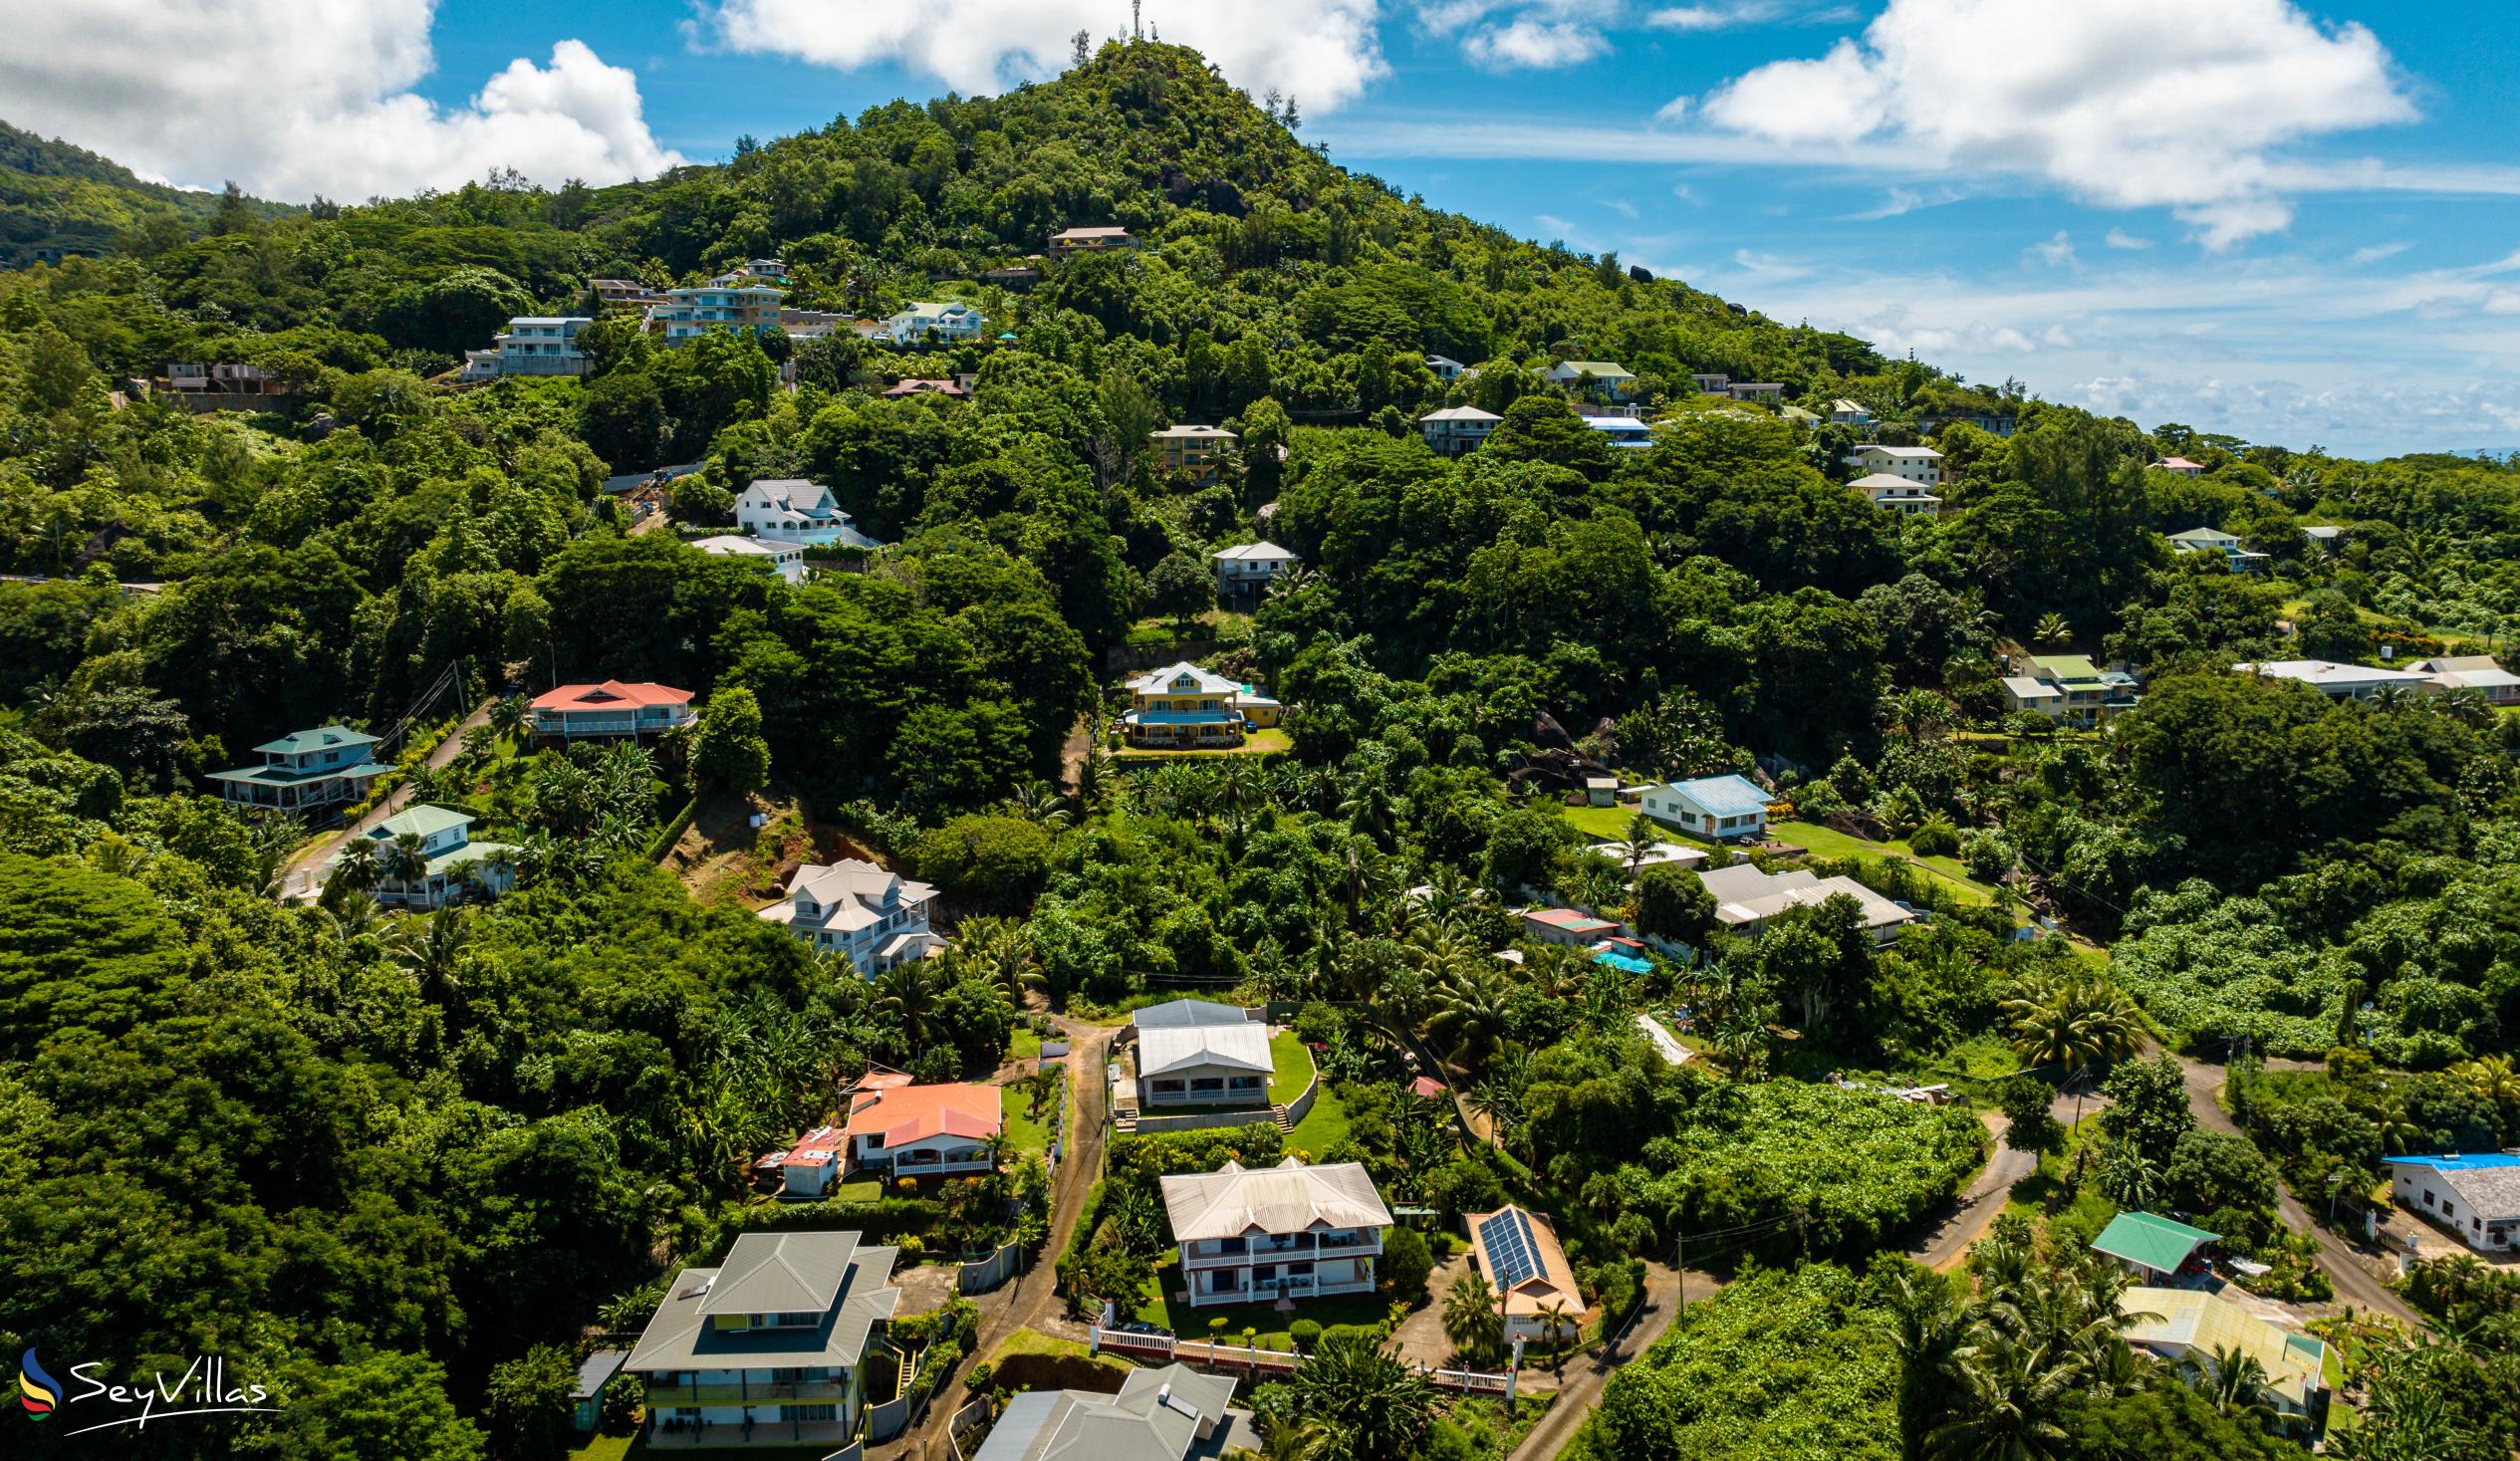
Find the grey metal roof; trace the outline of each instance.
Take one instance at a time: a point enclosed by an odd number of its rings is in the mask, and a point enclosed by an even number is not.
[[[1183,998],[1141,1008],[1134,1014],[1133,1023],[1141,1031],[1158,1028],[1253,1024],[1243,1008],[1194,999]]]
[[[862,1357],[875,1324],[890,1320],[901,1292],[887,1286],[898,1253],[895,1248],[860,1246],[858,1232],[744,1235],[720,1269],[687,1268],[680,1273],[624,1367],[634,1372],[653,1373],[696,1369],[855,1365]],[[724,1331],[713,1327],[713,1316],[728,1313],[789,1313],[822,1312],[820,1325],[790,1330]],[[828,1297],[820,1305],[810,1302],[811,1291],[829,1281]],[[763,1243],[773,1245],[779,1262],[763,1259]]]
[[[588,1399],[597,1396],[622,1368],[630,1351],[614,1348],[594,1350],[579,1366],[577,1381],[572,1393],[572,1399]]]
[[[1235,1383],[1231,1377],[1205,1375],[1176,1363],[1162,1368],[1133,1370],[1117,1396],[1073,1390],[1027,1392],[1013,1397],[973,1461],[1180,1461],[1198,1443],[1200,1426],[1218,1427],[1225,1419]]]
[[[1266,1075],[1274,1072],[1268,1027],[1258,1022],[1242,1021],[1234,1024],[1140,1027],[1139,1076],[1143,1077],[1165,1076],[1196,1069],[1218,1068]]]
[[[1275,1167],[1247,1170],[1229,1159],[1216,1173],[1165,1175],[1159,1181],[1175,1241],[1233,1237],[1249,1233],[1296,1234],[1318,1227],[1341,1229],[1389,1227],[1392,1218],[1362,1164],[1352,1162],[1308,1167],[1291,1156]]]

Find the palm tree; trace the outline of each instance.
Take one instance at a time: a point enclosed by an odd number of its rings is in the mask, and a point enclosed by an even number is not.
[[[372,891],[382,876],[382,865],[376,840],[366,837],[357,837],[345,846],[335,861],[331,881],[353,891],[364,893]]]
[[[451,908],[432,915],[397,942],[391,953],[396,963],[416,978],[425,996],[441,1004],[461,985],[458,972],[471,932],[469,912]]]
[[[1412,1454],[1435,1417],[1435,1392],[1425,1375],[1362,1339],[1327,1342],[1296,1371],[1294,1412],[1340,1431],[1346,1444],[1339,1455],[1359,1461],[1399,1461]]]
[[[2070,1086],[2094,1067],[2126,1058],[2140,1048],[2143,1035],[2141,1015],[2129,998],[2113,984],[2087,973],[2035,982],[2020,995],[2002,1002],[1999,1010],[2012,1021],[2011,1046],[2027,1068],[2057,1068]],[[2077,1092],[2076,1119],[2078,1123],[2083,1093]]]
[[[1462,961],[1446,971],[1438,990],[1435,1014],[1427,1021],[1426,1032],[1456,1065],[1471,1071],[1483,1070],[1502,1046],[1509,1022],[1508,1007],[1514,988],[1493,960]]]
[[[1474,1271],[1462,1274],[1445,1298],[1441,1319],[1444,1334],[1460,1352],[1474,1359],[1486,1358],[1503,1346],[1503,1319],[1500,1294],[1484,1276]]]
[[[915,1055],[926,1046],[934,1011],[944,989],[929,960],[914,959],[893,965],[877,976],[875,990],[878,1011],[900,1031],[908,1053]]]
[[[1112,787],[1113,758],[1099,743],[1090,746],[1078,765],[1076,798],[1081,807],[1089,813],[1100,810]]]
[[[1070,815],[1056,791],[1047,781],[1031,780],[1019,786],[1009,800],[1008,806],[1017,816],[1055,832],[1069,825]]]
[[[326,919],[337,941],[346,945],[364,936],[374,934],[381,924],[381,914],[377,902],[364,891],[353,891],[333,900],[324,910]]]
[[[407,892],[408,885],[426,878],[428,863],[424,841],[417,834],[403,833],[395,836],[382,853],[381,868],[384,876],[404,885]]]
[[[1899,1265],[1887,1293],[1889,1321],[1884,1325],[1897,1348],[1902,1366],[1897,1401],[1902,1461],[1925,1461],[1927,1434],[1938,1424],[1952,1384],[1952,1370],[1962,1339],[1959,1310],[1939,1283],[1912,1265]]]
[[[1562,1374],[1566,1355],[1560,1346],[1562,1338],[1572,1335],[1577,1327],[1572,1316],[1568,1311],[1563,1299],[1553,1299],[1541,1307],[1537,1317],[1542,1328],[1544,1344],[1552,1350],[1554,1371]]]
[[[489,728],[502,740],[514,740],[531,725],[532,709],[527,697],[520,693],[503,696],[492,704],[488,719]]]
[[[2122,1209],[2142,1211],[2150,1209],[2161,1196],[2160,1174],[2151,1162],[2130,1144],[2120,1143],[2112,1148],[2101,1167],[2099,1181],[2103,1193]]]
[[[1626,827],[1620,850],[1624,856],[1628,881],[1632,885],[1638,880],[1642,862],[1662,842],[1656,824],[1645,814],[1639,812],[1632,816]]]
[[[2520,1071],[2509,1056],[2494,1055],[2471,1060],[2452,1067],[2450,1073],[2479,1096],[2495,1105],[2503,1115],[2506,1129],[2510,1126],[2509,1113],[2516,1107],[2520,1107]]]
[[[959,925],[945,961],[956,977],[968,972],[999,991],[1014,1008],[1024,1009],[1028,992],[1040,975],[1030,933],[1025,925],[1013,919],[984,915],[967,918]]]
[[[2062,614],[2052,611],[2042,615],[2037,622],[2033,632],[2034,640],[2053,645],[2068,642],[2072,636],[2071,626]]]
[[[2075,1392],[2080,1365],[2052,1353],[2042,1344],[2024,1344],[1996,1327],[1981,1325],[1958,1352],[1950,1419],[1934,1427],[1926,1437],[1927,1455],[1937,1461],[2057,1461],[2072,1454],[2071,1442],[2054,1418],[2066,1398]]]
[[[2260,1360],[2234,1346],[2215,1346],[2199,1368],[2199,1389],[2224,1419],[2253,1419],[2263,1424],[2273,1420],[2277,1412],[2268,1397],[2268,1374]]]

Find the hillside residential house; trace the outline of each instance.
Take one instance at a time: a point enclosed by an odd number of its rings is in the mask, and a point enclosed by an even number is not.
[[[850,329],[852,322],[849,316],[840,313],[804,310],[784,306],[778,311],[777,324],[797,344],[818,340]]]
[[[2255,1358],[2265,1374],[2264,1394],[2280,1414],[2319,1423],[2324,1419],[2327,1401],[2324,1367],[2328,1346],[2315,1336],[2285,1330],[2226,1298],[2199,1290],[2138,1286],[2122,1291],[2118,1301],[2119,1314],[2130,1317],[2124,1336],[2129,1343],[2182,1368],[2202,1370],[2225,1351]]]
[[[2219,1240],[2219,1235],[2164,1217],[2141,1211],[2124,1211],[2112,1219],[2092,1245],[2093,1251],[2113,1259],[2140,1283],[2178,1288],[2182,1276],[2193,1282],[2209,1271],[2210,1257],[2204,1250]]]
[[[931,909],[937,893],[931,885],[902,878],[871,861],[850,857],[831,864],[801,864],[790,877],[784,898],[758,911],[759,918],[784,925],[818,951],[843,953],[862,977],[870,978],[895,965],[928,956],[941,947],[931,930]]]
[[[1739,774],[1726,774],[1651,786],[1643,790],[1638,806],[1648,818],[1701,837],[1720,840],[1754,837],[1764,832],[1770,798],[1765,790]]]
[[[693,692],[655,683],[610,680],[596,684],[577,683],[558,686],[532,701],[531,739],[539,743],[602,739],[647,740],[694,723]]]
[[[1581,417],[1587,426],[1608,436],[1615,446],[1638,448],[1649,447],[1652,443],[1650,424],[1635,416],[1586,414]]]
[[[772,543],[759,538],[741,535],[715,535],[690,541],[690,546],[712,556],[734,557],[761,561],[790,585],[801,584],[806,576],[803,547],[793,543]]]
[[[1420,418],[1421,433],[1428,446],[1439,455],[1457,457],[1475,449],[1485,441],[1502,419],[1500,415],[1465,405],[1433,411]]]
[[[2151,469],[2161,470],[2192,477],[2199,475],[2205,470],[2203,465],[2180,456],[2172,455],[2155,460],[2148,464]]]
[[[722,275],[701,286],[675,288],[664,291],[663,301],[648,308],[645,319],[648,332],[660,335],[668,346],[678,346],[713,330],[767,332],[777,327],[784,288],[763,281],[769,277],[738,271]],[[776,261],[755,261],[768,266]]]
[[[1871,411],[1859,403],[1845,398],[1839,398],[1832,401],[1829,408],[1828,419],[1835,423],[1861,427],[1871,427],[1876,419]]]
[[[1834,895],[1850,897],[1860,906],[1863,924],[1880,945],[1895,942],[1902,929],[1917,918],[1914,912],[1844,875],[1823,878],[1805,868],[1770,874],[1746,862],[1719,869],[1698,871],[1696,875],[1716,903],[1717,923],[1732,932],[1755,936],[1769,920],[1793,907],[1821,905]]]
[[[589,279],[589,288],[597,295],[600,306],[608,313],[623,312],[642,312],[648,306],[662,302],[663,296],[658,290],[640,281],[610,278]]]
[[[196,363],[169,363],[165,368],[166,390],[182,398],[207,397],[213,406],[220,396],[288,396],[296,393],[296,388],[273,372],[261,366],[240,363],[218,363],[206,365]],[[187,404],[204,405],[202,400],[187,400]]]
[[[882,1172],[891,1178],[980,1174],[994,1170],[997,1161],[989,1143],[1002,1132],[1002,1096],[998,1087],[970,1084],[916,1086],[885,1079],[882,1084],[867,1083],[851,1095],[846,1129],[850,1170]]]
[[[1476,1270],[1486,1276],[1502,1299],[1506,1340],[1548,1341],[1549,1321],[1545,1318],[1553,1307],[1559,1311],[1558,1339],[1573,1339],[1590,1313],[1559,1240],[1546,1219],[1514,1205],[1490,1212],[1464,1215]]]
[[[676,1275],[623,1369],[645,1378],[649,1443],[844,1445],[854,1440],[864,1395],[861,1366],[870,1342],[889,1324],[902,1295],[889,1284],[897,1253],[892,1247],[865,1245],[857,1232],[742,1233],[719,1267],[687,1267]]]
[[[1521,935],[1533,941],[1577,948],[1587,948],[1621,931],[1623,925],[1573,908],[1537,907],[1524,910],[1520,913]]]
[[[1996,436],[2008,438],[2016,432],[2018,418],[2011,412],[1944,412],[1918,413],[1914,428],[1921,434],[1931,435],[1945,425],[1955,422],[1966,423]]]
[[[1126,682],[1133,704],[1118,720],[1132,745],[1155,749],[1178,749],[1188,747],[1228,748],[1240,745],[1249,730],[1277,725],[1284,715],[1281,703],[1250,685],[1219,676],[1184,661],[1141,674]]]
[[[2520,678],[2503,668],[2492,655],[2466,655],[2433,658],[2422,661],[2415,666],[2417,671],[2429,675],[2444,691],[2475,690],[2496,706],[2520,705]]]
[[[1542,378],[1573,393],[1586,390],[1585,379],[1590,376],[1589,392],[1599,398],[1610,401],[1626,400],[1633,388],[1635,377],[1628,369],[1614,363],[1594,361],[1567,361],[1556,364],[1542,372]]]
[[[2135,677],[2121,670],[2103,670],[2086,656],[2067,654],[2027,656],[2026,673],[2002,678],[2007,711],[2033,710],[2067,724],[2088,730],[2134,707],[2141,699]]]
[[[1780,382],[1729,382],[1724,390],[1733,401],[1777,403],[1782,401],[1785,386]]]
[[[1809,429],[1816,429],[1822,422],[1822,418],[1817,414],[1800,406],[1788,404],[1778,406],[1777,414],[1782,418]]]
[[[1179,1278],[1193,1307],[1372,1292],[1385,1229],[1392,1225],[1392,1217],[1361,1163],[1308,1166],[1290,1156],[1275,1167],[1247,1170],[1231,1159],[1215,1173],[1161,1176],[1160,1185],[1172,1234],[1180,1249]]]
[[[590,363],[576,342],[581,329],[595,322],[589,317],[565,316],[557,317],[517,317],[510,320],[506,331],[495,336],[491,349],[467,352],[460,378],[468,381],[490,379],[509,375],[584,376]]]
[[[1475,373],[1475,368],[1462,363],[1440,355],[1430,355],[1425,358],[1426,366],[1442,380],[1449,382],[1461,377],[1465,371]]]
[[[2346,529],[2335,525],[2309,525],[2302,529],[2305,536],[2324,551],[2332,551],[2345,534]]]
[[[494,898],[513,887],[516,857],[522,850],[512,845],[470,841],[469,829],[479,818],[443,807],[424,804],[410,807],[375,825],[361,836],[376,845],[381,865],[390,869],[401,837],[417,837],[422,863],[418,870],[406,873],[384,872],[370,893],[378,903],[428,912],[473,895]]]
[[[1218,594],[1223,597],[1257,596],[1301,561],[1291,550],[1265,541],[1222,549],[1210,555],[1215,567]]]
[[[1929,491],[1925,485],[1911,478],[1874,471],[1856,479],[1850,485],[1880,508],[1900,515],[1935,515],[1942,509],[1943,498]]]
[[[911,304],[885,320],[886,334],[896,347],[928,343],[931,333],[938,344],[976,343],[985,333],[986,319],[977,308],[958,302],[921,302]]]
[[[2269,561],[2269,554],[2244,551],[2239,537],[2216,529],[2199,527],[2166,536],[2175,554],[2194,554],[2221,553],[2232,572],[2254,572],[2262,570]]]
[[[753,481],[736,497],[734,512],[741,531],[770,542],[808,546],[831,545],[869,549],[884,546],[854,528],[852,516],[842,509],[828,487],[800,478],[764,478]]]
[[[1060,260],[1080,252],[1099,252],[1136,249],[1140,243],[1127,228],[1115,226],[1071,227],[1049,236],[1045,249],[1052,260]]]
[[[1213,482],[1223,452],[1238,442],[1237,434],[1217,426],[1175,423],[1153,432],[1150,440],[1155,449],[1157,470],[1163,473],[1184,475],[1202,485]]]
[[[994,267],[981,271],[980,276],[983,283],[1013,290],[1025,290],[1039,284],[1045,276],[1038,263],[1029,263]]]
[[[1898,477],[1928,488],[1940,486],[1942,482],[1942,454],[1933,447],[1877,445],[1864,446],[1844,459],[1847,464],[1865,474],[1885,474]]]
[[[219,783],[222,799],[232,805],[301,812],[364,802],[374,781],[393,768],[373,759],[379,738],[335,724],[297,732],[253,748],[263,757],[262,764],[210,773],[210,779]]]
[[[2235,663],[2233,672],[2248,673],[2305,684],[2333,699],[2367,700],[2389,687],[2433,694],[2444,688],[2433,675],[2415,671],[2381,668],[2316,659]]]
[[[1269,1027],[1237,1007],[1183,999],[1139,1011],[1133,1025],[1136,1033],[1135,1074],[1138,1105],[1141,1110],[1170,1105],[1236,1103],[1265,1106],[1274,1066]]]
[[[2520,1154],[2499,1152],[2476,1154],[2444,1154],[2383,1158],[2392,1168],[2394,1196],[2400,1206],[2451,1231],[2465,1246],[2482,1253],[2506,1253],[2520,1247]]]
[[[1729,376],[1722,372],[1691,372],[1691,378],[1698,393],[1711,395],[1726,394],[1729,383]]]
[[[826,1198],[839,1181],[847,1142],[845,1127],[824,1125],[807,1130],[786,1150],[764,1159],[760,1166],[777,1168],[781,1174],[781,1188],[777,1196],[784,1201],[812,1201]]]
[[[1131,1368],[1118,1393],[1066,1389],[1025,1391],[1011,1396],[972,1461],[1202,1461],[1232,1452],[1258,1454],[1261,1442],[1249,1412],[1228,1408],[1237,1381],[1232,1376],[1206,1374],[1178,1363],[1158,1368]]]

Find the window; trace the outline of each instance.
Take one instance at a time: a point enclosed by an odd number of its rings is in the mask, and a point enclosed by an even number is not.
[[[2445,1218],[2455,1217],[2455,1203],[2446,1200],[2441,1203],[2440,1210]]]
[[[2435,1195],[2427,1189],[2422,1195],[2423,1204],[2428,1208],[2435,1206]]]

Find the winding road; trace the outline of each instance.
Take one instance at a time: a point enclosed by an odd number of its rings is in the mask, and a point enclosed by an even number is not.
[[[291,902],[302,894],[310,896],[321,890],[317,883],[324,866],[349,841],[397,813],[410,798],[410,785],[407,780],[357,821],[321,836],[305,845],[285,862],[280,875],[280,901]],[[486,726],[498,697],[492,696],[468,713],[427,757],[425,763],[431,770],[443,769],[461,754],[471,733]]]

